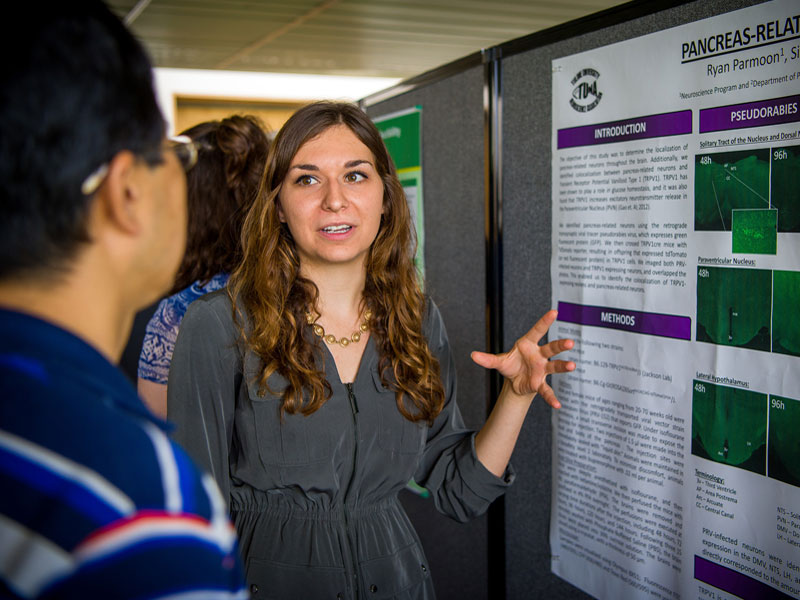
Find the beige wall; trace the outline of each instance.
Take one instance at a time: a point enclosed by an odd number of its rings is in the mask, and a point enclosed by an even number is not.
[[[257,116],[263,121],[268,131],[273,133],[277,131],[294,111],[306,103],[252,101],[217,98],[185,97],[176,96],[175,101],[175,134],[183,131],[192,126],[205,121],[214,120],[219,120],[234,114],[249,114]]]

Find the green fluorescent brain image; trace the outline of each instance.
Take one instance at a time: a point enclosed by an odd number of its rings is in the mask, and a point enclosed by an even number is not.
[[[771,202],[773,207],[779,210],[778,232],[800,232],[800,146],[790,146],[772,149],[771,178]]]
[[[733,209],[757,209],[770,208],[769,189],[770,149],[764,149],[695,155],[695,229],[699,231],[730,231]]]
[[[767,395],[737,388],[716,385],[696,380],[694,384],[692,410],[692,454],[718,462],[741,468],[761,474],[766,474]]]
[[[776,396],[770,396],[769,425],[768,472],[769,477],[800,487],[800,434],[800,401]]]
[[[721,345],[742,347],[770,352],[770,323],[772,280],[772,272],[767,270],[709,267],[698,267],[697,290],[697,341],[708,342]]]
[[[774,271],[773,298],[773,331],[772,352],[800,356],[800,313],[800,272],[786,271]]]
[[[778,211],[771,209],[746,209],[732,211],[732,253],[739,253],[773,255],[777,255],[777,233]]]

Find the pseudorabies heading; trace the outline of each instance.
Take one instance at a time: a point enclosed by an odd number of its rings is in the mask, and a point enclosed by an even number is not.
[[[681,49],[681,59],[682,63],[703,59],[784,41],[800,36],[800,14],[794,16],[778,19],[731,31],[715,33],[703,38],[683,42]]]

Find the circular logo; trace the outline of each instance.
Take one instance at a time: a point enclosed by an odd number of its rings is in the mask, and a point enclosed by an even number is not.
[[[602,92],[598,91],[598,79],[600,75],[596,70],[589,68],[584,68],[570,81],[573,88],[570,100],[570,104],[577,112],[586,112],[590,111],[596,107],[602,98]]]

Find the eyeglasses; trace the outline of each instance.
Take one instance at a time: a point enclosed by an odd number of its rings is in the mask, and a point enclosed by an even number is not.
[[[168,141],[168,146],[176,155],[185,173],[187,173],[196,165],[198,158],[198,152],[199,148],[197,143],[188,136],[182,135],[177,136],[172,136]]]
[[[165,149],[174,152],[184,171],[188,173],[197,162],[198,156],[198,149],[197,145],[190,137],[183,135],[170,137],[166,142],[161,150]],[[104,163],[88,176],[83,182],[81,186],[82,193],[87,196],[91,195],[97,191],[108,174],[109,164]],[[155,156],[151,154],[143,156],[145,159],[156,160],[161,160],[161,153]]]

